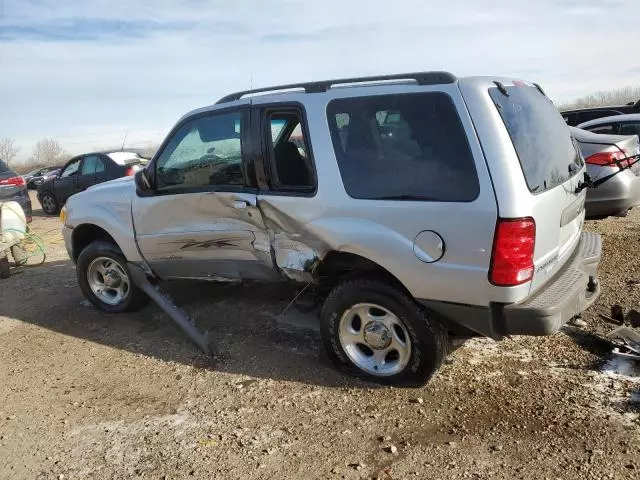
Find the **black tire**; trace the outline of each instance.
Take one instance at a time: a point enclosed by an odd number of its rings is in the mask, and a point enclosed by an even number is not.
[[[3,257],[1,258],[0,259],[0,279],[4,279],[9,278],[10,274],[10,265],[9,261],[7,257]]]
[[[148,296],[133,283],[131,274],[127,266],[127,262],[120,249],[114,244],[108,241],[102,240],[96,240],[88,245],[80,254],[78,258],[76,267],[78,283],[85,297],[100,310],[109,313],[117,313],[140,310],[149,300]],[[104,302],[94,294],[90,286],[87,274],[89,267],[93,260],[100,257],[104,257],[109,258],[119,263],[129,278],[129,291],[123,302],[113,305]]]
[[[447,355],[448,336],[446,331],[438,320],[427,315],[419,305],[405,293],[383,281],[360,278],[342,282],[335,287],[326,299],[320,315],[322,340],[328,355],[334,365],[344,372],[381,384],[411,387],[418,387],[423,385],[437,372]],[[408,363],[401,372],[388,376],[382,376],[370,374],[353,363],[341,345],[339,334],[339,324],[344,312],[358,303],[369,303],[381,306],[393,313],[404,325],[411,339],[411,349]]]
[[[60,207],[59,203],[56,198],[51,192],[48,191],[43,193],[40,203],[45,214],[50,215],[57,215],[60,211]]]

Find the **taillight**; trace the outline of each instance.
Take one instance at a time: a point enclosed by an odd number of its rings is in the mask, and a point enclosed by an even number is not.
[[[592,155],[586,158],[585,161],[587,164],[605,166],[618,166],[625,168],[629,166],[627,154],[621,151],[614,152],[600,152]]]
[[[135,174],[135,169],[132,167],[128,167],[125,171],[125,176],[131,176]]]
[[[500,286],[513,286],[525,283],[532,279],[534,271],[534,264],[533,260],[535,244],[535,221],[531,218],[520,218],[518,219],[499,219],[496,226],[489,278],[492,284]]]
[[[6,179],[4,179],[0,180],[0,185],[11,186],[21,187],[26,185],[26,183],[23,177],[19,176],[15,177],[13,177]]]

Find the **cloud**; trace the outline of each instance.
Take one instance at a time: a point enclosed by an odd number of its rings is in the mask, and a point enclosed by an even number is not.
[[[448,70],[457,75],[502,75],[523,77],[540,83],[554,99],[562,101],[594,91],[640,83],[631,53],[613,45],[633,45],[640,8],[636,0],[587,1],[543,0],[522,4],[508,0],[427,2],[419,0],[326,0],[318,3],[301,0],[238,0],[234,2],[219,0],[94,0],[86,3],[69,0],[3,0],[0,18],[0,55],[3,73],[0,77],[0,132],[16,139],[26,157],[37,140],[47,135],[68,143],[73,154],[98,147],[102,137],[107,147],[127,131],[134,142],[159,141],[179,117],[190,109],[211,104],[229,92],[282,83],[419,70]],[[604,19],[615,16],[615,29]]]
[[[59,41],[82,42],[102,39],[108,37],[129,38],[138,38],[153,33],[168,31],[184,30],[194,25],[190,22],[165,22],[134,20],[99,19],[72,18],[39,25],[4,24],[0,32],[0,41],[47,41],[54,42]]]

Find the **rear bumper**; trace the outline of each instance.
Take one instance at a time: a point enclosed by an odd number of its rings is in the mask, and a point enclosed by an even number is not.
[[[597,278],[597,269],[601,256],[601,248],[602,242],[599,234],[587,232],[583,232],[578,246],[572,257],[563,268],[554,278],[532,297],[521,303],[494,307],[494,315],[497,331],[504,335],[547,335],[557,332],[567,321],[577,316],[594,302],[599,295],[600,287]]]
[[[25,188],[24,192],[21,192],[15,196],[8,198],[3,198],[0,202],[5,202],[14,201],[18,203],[22,208],[24,212],[28,222],[32,222],[32,204],[29,196]]]
[[[586,216],[588,218],[624,215],[631,208],[640,205],[640,176],[636,176],[630,171],[624,171],[594,189],[588,191],[585,204]]]
[[[601,256],[601,236],[595,233],[583,232],[578,245],[572,256],[555,276],[531,297],[521,303],[513,304],[505,304],[493,303],[489,306],[484,307],[423,300],[419,301],[428,309],[440,315],[452,331],[464,335],[473,333],[498,339],[508,335],[527,335],[536,336],[553,334],[572,318],[577,316],[594,302],[599,295],[600,289],[597,279],[597,269]]]

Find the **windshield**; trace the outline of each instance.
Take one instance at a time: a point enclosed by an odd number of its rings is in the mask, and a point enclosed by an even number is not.
[[[495,88],[490,88],[489,93],[503,120],[515,149],[529,189],[532,193],[539,193],[553,188],[564,183],[581,170],[583,162],[571,137],[569,128],[551,101],[533,86],[518,86],[503,87],[508,95]]]

